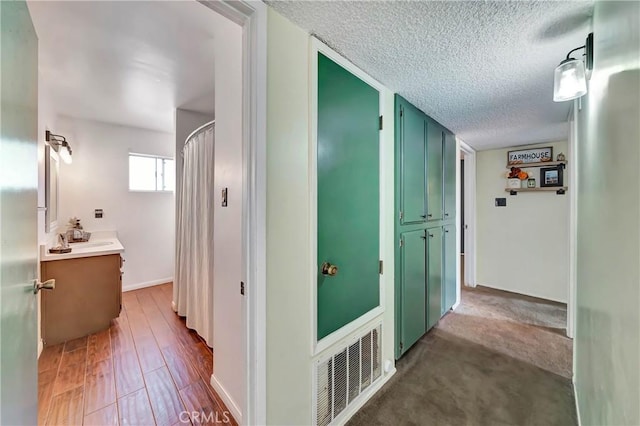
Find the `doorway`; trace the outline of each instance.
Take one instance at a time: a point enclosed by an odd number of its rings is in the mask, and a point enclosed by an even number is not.
[[[475,150],[464,142],[459,139],[459,165],[460,169],[458,183],[459,181],[458,189],[460,209],[460,253],[461,286],[476,287],[476,214],[475,210],[476,178],[475,172],[476,168],[476,154]]]
[[[234,417],[243,422],[255,422],[264,417],[264,370],[257,371],[264,362],[264,343],[257,337],[263,335],[261,329],[264,325],[264,269],[260,260],[264,255],[264,228],[258,218],[264,217],[264,187],[257,183],[264,181],[264,152],[262,148],[265,135],[265,115],[264,106],[258,102],[258,93],[265,93],[265,46],[263,34],[266,29],[266,6],[238,2],[231,5],[220,2],[211,2],[195,6],[207,7],[220,14],[227,20],[240,27],[242,35],[238,44],[242,52],[237,55],[238,61],[233,71],[241,83],[226,95],[235,97],[238,101],[235,113],[234,136],[240,147],[236,165],[241,178],[237,180],[238,187],[233,192],[236,202],[239,229],[238,252],[241,256],[234,281],[238,282],[238,291],[242,282],[245,289],[244,297],[238,299],[237,313],[242,330],[237,333],[234,344],[242,347],[247,356],[241,359],[233,378],[221,377],[217,384],[225,385],[220,398],[224,400],[225,396],[233,395],[232,404],[222,401],[228,405],[235,405]],[[24,6],[21,13],[24,20],[18,22],[26,28],[30,26],[28,9]],[[123,90],[132,95],[139,86],[133,78]],[[76,158],[79,162],[83,150],[82,144],[78,138]],[[221,356],[216,362],[217,366],[216,372],[226,370],[222,365],[225,357]],[[32,395],[22,395],[26,402],[34,403],[37,398],[34,391]],[[31,142],[43,143],[40,133],[31,135]],[[16,417],[15,423],[36,423],[26,418]],[[122,4],[128,11],[136,7],[132,4]],[[4,8],[2,18],[8,20],[8,10]],[[78,4],[79,7],[92,7],[91,3]],[[35,364],[24,367],[35,371]],[[35,231],[36,224],[34,219],[32,226]],[[241,86],[249,88],[243,92]],[[29,65],[23,61],[20,66]],[[165,363],[171,363],[165,356]],[[154,320],[146,319],[149,324]],[[6,405],[3,397],[2,406]],[[11,62],[2,60],[3,64]],[[165,30],[172,26],[164,26]]]

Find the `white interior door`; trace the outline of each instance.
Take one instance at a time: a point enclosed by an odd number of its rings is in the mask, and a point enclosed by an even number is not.
[[[8,2],[0,1],[0,99],[0,319],[0,425],[33,425],[37,423],[37,335],[36,298],[33,287],[37,272],[37,84],[37,39],[25,0]]]

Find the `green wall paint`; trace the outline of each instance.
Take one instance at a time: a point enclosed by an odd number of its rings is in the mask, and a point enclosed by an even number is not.
[[[318,132],[317,136],[318,212],[318,270],[317,326],[318,340],[323,338],[378,306],[380,302],[379,251],[380,220],[379,137],[379,92],[319,52],[318,57]],[[338,266],[338,274],[334,276],[321,275],[320,266],[324,261]]]
[[[594,68],[587,94],[575,108],[578,134],[574,146],[577,156],[577,263],[576,298],[577,312],[574,345],[574,378],[581,425],[640,425],[640,181],[637,174],[640,161],[640,20],[640,2],[596,2],[593,17],[594,47]]]

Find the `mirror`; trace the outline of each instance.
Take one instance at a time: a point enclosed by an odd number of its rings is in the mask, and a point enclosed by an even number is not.
[[[57,153],[47,144],[45,144],[45,221],[45,231],[48,233],[56,230],[58,223],[58,198],[59,180],[58,176],[59,170],[59,158]]]

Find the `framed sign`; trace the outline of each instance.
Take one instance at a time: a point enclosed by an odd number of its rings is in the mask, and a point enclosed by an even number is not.
[[[520,150],[508,151],[508,165],[518,165],[530,163],[547,162],[552,161],[553,157],[553,147],[544,147],[542,148],[538,148],[526,149]]]
[[[540,183],[541,187],[563,187],[563,166],[557,166],[555,167],[549,167],[541,168]]]

